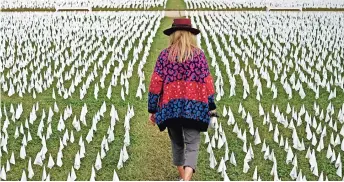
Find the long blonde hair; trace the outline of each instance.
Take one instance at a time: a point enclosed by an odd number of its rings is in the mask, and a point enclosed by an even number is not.
[[[194,54],[193,55],[193,50],[196,48],[197,51],[200,51],[196,43],[196,37],[191,32],[182,30],[178,30],[171,34],[169,43],[170,45],[170,49],[168,57],[169,62],[170,61],[176,61],[176,57],[177,59],[178,57],[177,61],[180,63],[185,61],[185,60],[193,58]]]

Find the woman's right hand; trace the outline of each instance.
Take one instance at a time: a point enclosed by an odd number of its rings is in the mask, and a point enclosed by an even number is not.
[[[216,109],[209,111],[209,113],[216,113]]]
[[[211,117],[218,117],[218,115],[215,109],[210,111],[209,110],[208,115]]]

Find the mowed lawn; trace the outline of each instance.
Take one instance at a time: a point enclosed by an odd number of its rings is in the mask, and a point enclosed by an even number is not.
[[[89,144],[84,140],[86,148],[86,156],[81,161],[81,166],[79,170],[75,170],[78,180],[89,180],[92,166],[95,162],[103,137],[106,133],[109,125],[111,104],[117,109],[120,120],[115,127],[115,141],[108,145],[110,149],[102,162],[102,169],[96,172],[96,180],[112,180],[113,170],[116,170],[120,180],[175,180],[178,176],[176,168],[172,165],[172,161],[170,141],[166,131],[160,132],[157,126],[153,126],[148,123],[147,100],[147,91],[141,100],[135,97],[139,79],[134,75],[130,80],[130,93],[123,102],[120,96],[121,87],[113,87],[111,100],[106,97],[107,89],[100,89],[97,101],[93,95],[93,84],[83,100],[78,99],[78,90],[76,96],[65,100],[57,95],[56,103],[61,111],[53,116],[52,128],[56,131],[57,125],[60,115],[67,106],[71,105],[73,109],[73,114],[80,114],[82,106],[86,103],[89,111],[86,118],[88,126],[83,126],[80,132],[74,132],[75,140],[73,144],[69,143],[63,150],[63,167],[46,168],[47,172],[50,172],[51,180],[66,180],[73,164],[75,155],[79,149],[78,141],[81,135],[85,138],[91,125],[92,119],[105,100],[108,109],[97,125],[97,131],[93,137],[93,141]],[[49,88],[34,99],[29,94],[22,98],[15,96],[9,97],[5,94],[1,93],[1,110],[6,105],[7,113],[10,118],[10,104],[16,105],[22,102],[24,110],[20,120],[15,123],[11,123],[7,129],[9,135],[8,148],[9,153],[2,152],[1,167],[5,166],[6,162],[10,157],[12,150],[16,155],[16,164],[7,175],[7,180],[20,180],[23,169],[27,170],[30,156],[35,174],[31,180],[41,180],[43,168],[32,163],[42,146],[39,137],[36,135],[43,109],[47,115],[49,107],[53,107],[55,100],[51,97],[53,89]],[[229,81],[224,78],[224,97],[217,104],[217,110],[221,116],[223,106],[230,107],[240,128],[248,130],[248,126],[238,113],[238,108],[240,103],[244,106],[245,110],[250,112],[255,126],[259,128],[260,138],[266,139],[266,143],[273,147],[278,164],[278,175],[283,180],[290,180],[289,174],[293,165],[285,165],[286,153],[273,140],[273,132],[268,132],[268,126],[263,124],[263,117],[259,116],[258,109],[259,103],[256,99],[256,89],[252,89],[253,81],[248,79],[251,89],[251,93],[246,99],[242,100],[242,81],[237,78],[236,96],[229,98]],[[242,150],[243,142],[237,138],[236,134],[232,132],[233,126],[227,126],[228,116],[219,118],[219,122],[225,130],[230,153],[234,151],[238,166],[235,166],[226,161],[227,173],[231,180],[252,180],[254,169],[258,165],[258,174],[264,180],[274,180],[270,173],[273,162],[264,159],[261,150],[263,144],[253,145],[254,138],[248,133],[248,145],[251,141],[255,156],[251,162],[248,173],[243,173],[243,161],[246,155]],[[262,81],[264,97],[260,100],[265,112],[270,111],[273,104],[278,106],[281,111],[285,111],[288,102],[293,105],[299,110],[304,103],[306,108],[313,116],[314,93],[304,86],[307,97],[301,101],[297,92],[293,93],[293,98],[289,100],[280,83],[276,82],[278,89],[278,97],[272,101],[272,92],[265,87],[266,83]],[[168,37],[161,32],[172,25],[172,18],[163,18],[153,42],[147,61],[144,68],[146,91],[149,87],[149,81],[157,58],[161,50],[168,46]],[[23,160],[18,158],[22,139],[22,134],[18,139],[14,139],[15,126],[19,126],[28,117],[33,105],[39,102],[39,110],[37,114],[37,119],[30,128],[32,140],[26,148],[27,157]],[[214,170],[209,167],[209,155],[206,150],[208,145],[204,145],[204,135],[202,134],[201,145],[198,160],[198,168],[192,180],[224,180],[216,171],[218,164]],[[124,137],[124,118],[129,105],[134,107],[135,115],[130,122],[130,145],[127,149],[130,157],[121,169],[117,170],[117,164]],[[319,172],[324,171],[330,180],[342,180],[336,174],[336,169],[325,156],[332,129],[327,127],[328,132],[324,142],[326,147],[317,155]],[[307,176],[307,180],[317,180],[318,178],[311,173],[309,164],[305,157],[310,141],[305,140],[306,151],[296,152],[299,166],[303,174]],[[42,163],[47,164],[50,152],[55,160],[59,146],[59,138],[63,136],[63,132],[54,132],[47,143],[48,150],[46,160]],[[337,89],[337,98],[331,101],[336,111],[334,116],[338,115],[338,110],[344,101],[344,93]],[[321,89],[319,98],[317,102],[324,111],[328,104],[328,93]],[[291,133],[289,129],[279,126],[280,134],[289,138],[289,145],[292,145]],[[178,8],[186,5],[177,0],[168,0],[168,7]],[[222,156],[224,156],[224,147],[219,150],[214,149],[217,162],[219,165]],[[73,117],[64,122],[69,131],[73,129],[72,123]],[[210,64],[210,59],[203,38],[202,47],[206,54]],[[270,112],[270,118],[274,128],[277,121]],[[336,155],[339,151],[343,160],[342,152],[339,145],[335,147]],[[225,66],[219,61],[221,73],[225,73]],[[301,131],[298,135],[300,139],[305,137],[305,133]],[[216,78],[214,68],[210,66],[212,76]],[[107,77],[105,83],[111,82],[111,78]],[[213,136],[213,131],[209,129],[209,135]],[[340,130],[342,126],[338,121],[338,129]],[[5,121],[3,115],[1,122]],[[222,59],[218,55],[217,60]],[[212,43],[213,49],[216,44]],[[134,70],[139,66],[135,65]],[[47,133],[45,128],[43,133]]]

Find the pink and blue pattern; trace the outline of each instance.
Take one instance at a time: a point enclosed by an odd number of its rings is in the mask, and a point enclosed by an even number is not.
[[[175,62],[171,62],[167,60],[169,49],[168,47],[161,52],[157,60],[151,79],[148,96],[148,113],[155,113],[155,120],[161,131],[162,131],[167,127],[174,124],[169,120],[179,118],[183,118],[195,121],[193,125],[199,125],[194,127],[202,130],[206,132],[210,119],[208,112],[210,110],[214,110],[216,107],[214,100],[215,93],[212,76],[211,76],[206,58],[203,51],[195,49],[193,58],[182,63]]]

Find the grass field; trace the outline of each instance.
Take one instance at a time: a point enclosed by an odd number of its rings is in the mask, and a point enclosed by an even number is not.
[[[86,150],[86,156],[81,161],[81,168],[75,171],[78,180],[89,180],[96,157],[101,148],[102,139],[106,135],[111,118],[109,117],[111,105],[115,106],[120,119],[115,126],[115,140],[109,144],[109,150],[102,162],[102,169],[96,172],[96,180],[112,180],[114,168],[121,180],[175,180],[178,176],[177,171],[172,164],[171,148],[169,139],[166,131],[160,132],[157,126],[148,125],[147,98],[147,92],[143,94],[142,100],[135,97],[136,89],[139,84],[139,79],[136,73],[138,69],[138,63],[133,66],[134,74],[129,80],[129,94],[125,96],[125,102],[121,98],[121,86],[112,87],[112,99],[107,99],[107,89],[111,81],[111,76],[105,76],[105,88],[99,90],[98,99],[93,98],[94,84],[93,82],[83,100],[79,99],[79,85],[72,97],[65,99],[57,95],[56,102],[60,111],[54,114],[52,121],[53,133],[47,143],[48,151],[44,162],[45,166],[51,153],[56,164],[56,157],[60,144],[58,139],[63,138],[64,132],[55,131],[60,117],[67,106],[73,106],[73,115],[64,122],[69,132],[74,129],[72,123],[74,115],[78,117],[85,102],[89,111],[86,116],[87,126],[82,125],[80,132],[73,131],[75,139],[74,143],[69,143],[63,150],[63,167],[55,166],[51,169],[46,168],[47,173],[51,174],[51,180],[66,180],[74,161],[75,155],[79,149],[78,141],[81,136],[85,138],[91,126],[93,118],[99,110],[105,100],[107,109],[97,125],[97,130],[94,135],[93,140],[89,145],[84,139]],[[332,85],[331,89],[337,87],[337,98],[328,101],[329,94],[325,88],[320,88],[320,94],[319,99],[314,99],[315,94],[305,83],[301,83],[307,95],[303,100],[294,89],[293,98],[289,99],[279,80],[273,82],[278,88],[278,97],[274,99],[270,88],[266,88],[266,82],[262,79],[263,95],[260,102],[256,100],[256,88],[253,81],[250,77],[249,70],[245,68],[245,59],[253,70],[258,68],[251,56],[243,58],[236,53],[248,82],[251,92],[246,99],[242,99],[243,91],[243,83],[239,75],[236,75],[236,96],[229,97],[230,83],[226,73],[226,67],[217,51],[221,50],[227,54],[226,44],[230,45],[231,51],[235,50],[231,42],[242,49],[249,48],[248,41],[242,34],[228,33],[222,32],[212,34],[209,27],[201,38],[201,46],[207,56],[210,65],[212,50],[216,56],[216,62],[223,77],[223,84],[224,96],[217,102],[218,112],[222,115],[223,106],[230,107],[233,113],[237,124],[240,129],[250,131],[248,126],[238,109],[240,102],[253,119],[254,126],[259,128],[259,133],[262,140],[266,138],[266,144],[273,148],[277,161],[279,179],[291,180],[289,175],[293,164],[286,164],[286,152],[274,140],[274,130],[269,132],[269,125],[263,125],[263,117],[259,115],[259,103],[261,103],[265,112],[270,114],[271,123],[278,128],[281,136],[289,138],[289,145],[292,146],[292,131],[278,122],[271,110],[272,106],[278,106],[281,113],[288,117],[288,121],[293,117],[286,113],[288,103],[295,107],[298,112],[303,104],[309,114],[324,126],[327,126],[327,135],[324,139],[325,147],[321,152],[316,151],[319,174],[323,171],[329,180],[342,180],[336,173],[336,168],[333,162],[326,158],[327,147],[330,143],[330,136],[332,132],[342,140],[344,136],[340,134],[343,121],[338,121],[337,116],[344,101],[344,93],[339,87]],[[27,172],[29,157],[31,157],[32,165],[35,175],[31,180],[41,180],[43,168],[33,163],[37,154],[42,147],[40,139],[36,134],[42,116],[43,108],[47,116],[49,107],[53,107],[55,101],[52,97],[52,87],[38,94],[36,99],[32,98],[32,94],[25,94],[22,99],[16,94],[10,97],[2,91],[1,96],[1,130],[5,121],[4,110],[5,105],[10,123],[7,129],[9,138],[7,148],[9,153],[2,151],[0,168],[6,167],[6,161],[10,159],[11,151],[15,153],[16,165],[11,165],[11,169],[7,174],[7,180],[20,180],[23,169]],[[234,126],[227,124],[228,116],[218,118],[225,132],[230,153],[234,151],[238,166],[235,166],[226,161],[227,173],[231,180],[252,180],[254,169],[257,165],[258,173],[262,180],[275,180],[270,173],[274,162],[264,159],[264,154],[261,150],[263,144],[253,145],[254,137],[247,133],[247,148],[251,142],[255,156],[253,160],[249,162],[250,168],[247,173],[243,173],[243,163],[246,153],[242,151],[243,143],[233,131]],[[145,79],[144,83],[147,91],[156,59],[162,49],[168,46],[168,37],[161,32],[171,26],[172,19],[166,17],[161,19],[161,23],[153,39],[147,60],[143,68]],[[223,180],[220,174],[216,172],[218,165],[212,170],[209,166],[209,155],[206,150],[209,144],[204,144],[205,137],[202,133],[200,150],[198,160],[198,169],[192,180]],[[15,130],[29,118],[32,106],[39,102],[39,109],[36,113],[38,118],[30,128],[32,139],[26,148],[27,157],[23,160],[19,158],[19,153],[23,135],[14,140]],[[318,180],[317,176],[313,175],[306,154],[308,147],[316,149],[306,137],[304,116],[302,116],[302,125],[296,128],[299,137],[304,139],[306,150],[300,151],[292,148],[298,159],[298,172],[300,168],[308,180]],[[124,138],[124,119],[128,109],[128,104],[134,108],[135,114],[130,121],[130,144],[127,148],[130,157],[121,169],[116,168]],[[313,107],[314,101],[326,112],[326,108],[331,101],[334,107],[333,122],[337,123],[337,131],[316,116]],[[236,17],[242,17],[245,23],[265,15],[231,14],[225,14],[234,22],[240,22]],[[205,21],[203,25],[222,27],[221,31],[227,26],[234,26],[222,22],[220,18],[216,19],[214,25],[210,24],[209,16],[193,15],[194,19],[203,17]],[[20,119],[13,122],[9,107],[12,103],[15,109],[20,102],[24,109]],[[182,0],[168,0],[167,8],[184,9],[185,5]],[[293,45],[292,51],[288,52],[286,57],[296,62],[290,55],[295,54],[302,59],[302,52],[295,52],[295,47],[302,47],[301,44]],[[260,36],[248,35],[249,39],[254,42],[254,47],[258,47],[257,42],[262,42],[263,47],[267,46]],[[218,164],[225,153],[224,146],[220,149],[213,149]],[[106,41],[114,44],[114,34],[112,38],[104,37],[98,37],[104,46]],[[343,161],[343,151],[340,145],[332,147],[337,154],[341,154],[340,160]],[[235,72],[233,57],[226,54],[230,64],[230,71]],[[133,48],[127,53],[130,55],[124,65],[124,69],[128,69],[128,61],[133,59]],[[335,54],[329,49],[325,62],[333,64],[330,55]],[[334,40],[338,41],[340,36],[328,35],[324,41]],[[343,61],[344,53],[343,45],[341,45],[338,52],[340,60]],[[215,80],[219,77],[214,66],[209,67]],[[269,59],[278,54],[275,50],[268,48]],[[340,77],[343,72],[344,66],[342,61],[337,70]],[[321,16],[315,16],[313,23],[316,27],[321,20]],[[340,21],[332,25],[339,30],[343,29],[343,25]],[[239,30],[246,33],[244,24],[235,24]],[[109,53],[104,60],[104,66],[113,58]],[[212,49],[205,43],[205,35],[209,38]],[[98,69],[97,83],[103,70]],[[5,76],[10,72],[6,69],[0,76]],[[277,30],[284,31],[276,24],[272,24]],[[72,85],[70,80],[65,82],[66,87]],[[269,69],[270,78],[274,77],[273,71]],[[209,130],[210,137],[214,136],[214,130]],[[102,50],[96,60],[100,59],[104,52]],[[93,63],[87,73],[92,73]],[[73,54],[68,47],[65,52]],[[44,134],[48,124],[44,123]],[[273,38],[269,38],[268,42],[273,43]],[[147,37],[142,44],[147,45]],[[287,73],[288,79],[291,75],[292,71]],[[312,132],[316,132],[316,128],[311,128]],[[319,142],[320,135],[315,134]],[[219,42],[218,50],[215,39]],[[138,58],[144,55],[141,51]],[[137,39],[133,45],[139,44]],[[52,86],[57,85],[55,79]],[[333,78],[336,74],[329,73]],[[27,128],[23,129],[27,135]],[[196,20],[198,28],[200,23]],[[223,33],[225,38],[219,36]],[[72,68],[68,65],[67,70]],[[98,49],[94,48],[93,53]],[[313,71],[317,70],[312,66]]]
[[[110,116],[110,104],[113,104],[117,109],[120,120],[115,127],[115,141],[111,144],[106,156],[102,161],[103,168],[96,172],[96,180],[112,180],[113,169],[115,169],[121,180],[174,180],[179,176],[172,164],[172,159],[169,139],[166,131],[160,132],[156,126],[152,126],[148,124],[147,102],[147,94],[144,94],[142,101],[135,98],[135,89],[138,84],[138,79],[130,79],[130,94],[126,97],[126,101],[122,101],[119,96],[117,99],[114,95],[120,95],[121,90],[120,87],[114,87],[112,91],[113,96],[111,100],[106,99],[106,89],[101,89],[98,94],[98,99],[96,100],[93,95],[93,86],[82,101],[77,96],[65,100],[61,97],[57,96],[56,102],[61,113],[66,107],[71,105],[73,109],[73,115],[78,116],[84,103],[86,103],[89,111],[86,118],[88,126],[84,128],[78,133],[74,130],[75,142],[82,135],[84,139],[87,134],[93,117],[105,101],[107,105],[107,110],[98,125],[98,128],[93,141],[88,145],[85,140],[86,146],[86,157],[82,160],[80,169],[76,171],[77,180],[89,180],[92,165],[94,165],[97,154],[100,148],[102,137],[106,132]],[[43,109],[47,112],[48,108],[53,106],[55,100],[51,97],[53,89],[49,89],[41,94],[37,94],[37,98],[33,99],[31,95],[26,95],[23,99],[17,96],[8,97],[5,93],[1,93],[1,104],[2,108],[6,107],[7,113],[12,103],[15,108],[17,104],[22,103],[24,110],[21,118],[7,128],[9,132],[8,150],[9,154],[3,153],[1,161],[6,162],[10,158],[12,150],[15,154],[16,164],[7,174],[7,180],[19,180],[23,169],[27,170],[29,158],[27,157],[23,160],[19,158],[20,147],[23,136],[22,135],[17,139],[13,138],[15,127],[19,127],[29,117],[31,110],[33,104],[39,103],[39,110],[37,113],[37,119],[30,128],[30,132],[33,140],[28,145],[26,149],[27,156],[30,156],[33,164],[36,154],[41,150],[40,138],[36,136],[39,120],[42,116]],[[160,26],[153,42],[144,71],[146,79],[150,77],[155,64],[155,59],[163,48],[167,47],[168,37],[161,32],[172,24],[172,18],[162,18]],[[123,120],[126,112],[128,103],[134,106],[135,114],[131,121],[131,145],[127,149],[130,156],[124,167],[119,170],[116,168],[119,157],[119,151],[122,144],[123,146],[124,133]],[[51,180],[66,180],[69,172],[74,163],[75,155],[79,149],[77,142],[68,145],[63,151],[64,156],[62,157],[63,164],[62,168],[54,166],[50,171],[47,167],[47,173],[50,173]],[[213,171],[209,170],[208,163],[206,159],[207,154],[203,146],[200,153],[199,170],[194,177],[195,180],[220,180],[220,177]],[[55,132],[47,142],[48,154],[51,153],[55,162],[59,144],[59,138],[63,136],[64,132]],[[40,180],[42,177],[43,168],[32,164],[35,174],[32,180]],[[57,124],[60,115],[58,113],[53,116],[52,129],[57,128]],[[69,131],[73,129],[72,122],[73,116],[65,121]],[[106,82],[112,81],[108,76]],[[43,165],[47,165],[47,158]],[[146,88],[148,88],[148,82],[146,82]],[[148,163],[147,161],[157,161]],[[133,68],[136,70],[137,66]]]
[[[93,115],[97,112],[104,101],[107,103],[107,110],[97,126],[97,131],[93,140],[88,146],[86,140],[86,156],[81,163],[81,169],[75,172],[79,180],[89,180],[90,176],[91,168],[95,161],[97,153],[100,149],[100,143],[107,129],[110,118],[109,114],[112,103],[117,110],[120,120],[115,127],[115,140],[111,145],[107,155],[102,161],[103,168],[96,173],[96,180],[112,180],[113,169],[116,169],[121,180],[129,180],[158,179],[165,175],[154,174],[147,176],[147,171],[151,171],[150,166],[139,166],[147,164],[144,162],[151,159],[151,152],[155,150],[154,144],[159,139],[161,135],[154,127],[146,125],[148,120],[142,118],[148,118],[146,106],[147,95],[145,93],[142,100],[135,98],[136,88],[140,80],[134,78],[129,80],[131,85],[130,94],[126,97],[126,101],[122,101],[119,97],[114,97],[121,94],[121,87],[113,87],[111,101],[106,96],[106,89],[101,89],[98,94],[98,99],[96,100],[93,95],[94,86],[90,89],[83,100],[80,100],[78,96],[65,100],[57,95],[57,102],[61,115],[65,107],[71,105],[73,109],[73,115],[78,116],[84,103],[86,103],[88,108],[87,119],[88,126],[84,128],[78,133],[74,131],[75,141],[77,141],[81,135],[85,138],[91,123]],[[17,96],[8,97],[7,94],[1,93],[1,101],[2,111],[5,104],[8,111],[11,104],[16,105],[22,102],[24,110],[21,119],[15,123],[10,124],[7,130],[9,133],[8,149],[10,154],[3,153],[1,160],[3,162],[10,158],[11,152],[15,152],[16,164],[7,175],[7,180],[19,180],[23,169],[27,169],[29,158],[27,157],[23,160],[19,159],[19,152],[22,135],[15,141],[13,137],[16,126],[20,126],[29,115],[33,104],[39,101],[39,110],[37,113],[37,118],[41,118],[43,108],[47,112],[48,108],[53,106],[55,100],[51,97],[52,93],[51,88],[41,94],[37,94],[37,98],[33,99],[31,95],[26,95],[24,99]],[[124,134],[124,117],[127,111],[128,103],[134,106],[135,115],[130,122],[131,127],[131,145],[127,148],[130,157],[124,168],[117,170],[116,166],[119,159],[119,154],[120,148],[123,144]],[[79,149],[77,142],[74,142],[63,150],[63,166],[60,168],[56,166],[47,172],[51,172],[51,180],[66,180],[69,171],[74,163],[74,156]],[[41,147],[39,138],[36,134],[39,121],[36,121],[30,128],[33,141],[29,143],[26,149],[28,156],[32,157],[32,163]],[[54,132],[48,143],[48,153],[51,153],[56,164],[56,155],[59,144],[59,137],[63,137],[63,133],[58,132]],[[150,72],[155,63],[153,57],[157,55],[162,44],[153,44],[149,58],[145,67],[145,77],[150,78]],[[39,166],[33,165],[33,169],[36,173],[32,180],[40,180],[43,168]],[[60,114],[58,113],[53,116],[52,127],[55,131]],[[66,122],[66,127],[69,131],[73,129],[72,123],[73,118],[69,118]],[[157,36],[160,39],[161,43],[165,43],[160,31]],[[169,22],[164,19],[162,26],[166,27]],[[105,81],[108,84],[112,79],[108,76]],[[136,170],[139,168],[148,170],[146,171]],[[110,56],[108,56],[105,62],[109,61]],[[47,158],[43,163],[47,165]],[[128,53],[132,56],[133,50]],[[161,155],[161,159],[167,156]],[[146,38],[144,44],[148,43]],[[138,68],[136,64],[134,71]],[[148,88],[148,83],[146,82],[146,88]],[[162,142],[161,145],[167,144]],[[4,74],[8,73],[5,70]]]
[[[245,119],[238,113],[239,103],[241,103],[247,112],[251,113],[255,127],[259,127],[259,132],[261,139],[265,138],[268,145],[273,149],[278,162],[278,171],[279,177],[283,180],[291,180],[289,174],[294,166],[285,164],[286,156],[287,153],[273,140],[273,131],[269,132],[268,126],[262,125],[264,117],[259,116],[258,110],[259,103],[261,103],[265,112],[269,112],[272,120],[273,125],[278,125],[279,132],[284,137],[289,138],[289,145],[291,145],[292,132],[289,128],[284,128],[273,116],[274,114],[270,111],[273,105],[278,107],[280,111],[290,118],[292,116],[285,113],[288,103],[299,110],[303,104],[309,113],[314,116],[313,105],[315,101],[319,105],[321,109],[326,109],[329,103],[327,99],[329,95],[324,89],[320,89],[320,95],[319,99],[315,100],[313,91],[306,89],[307,95],[305,99],[301,99],[297,92],[293,91],[293,99],[287,99],[288,95],[284,92],[282,84],[276,82],[279,96],[275,99],[271,99],[273,95],[268,88],[263,88],[264,95],[260,102],[255,99],[256,93],[255,88],[245,100],[242,99],[242,89],[236,90],[236,96],[229,97],[229,80],[224,78],[224,96],[217,104],[220,106],[218,111],[222,112],[223,105],[229,106],[234,114],[236,121],[240,129],[249,131]],[[253,145],[254,137],[249,135],[247,146],[251,141],[255,156],[248,173],[243,173],[243,160],[246,154],[242,152],[243,142],[237,138],[236,134],[232,132],[234,125],[227,126],[228,117],[219,119],[225,129],[230,151],[235,151],[237,162],[240,161],[238,166],[236,167],[228,163],[227,168],[228,177],[232,180],[252,180],[254,169],[257,165],[258,173],[263,180],[275,180],[270,173],[273,162],[263,159],[262,144],[257,145]],[[342,180],[336,174],[336,169],[332,163],[326,158],[326,150],[330,140],[329,136],[333,131],[336,136],[337,131],[332,130],[328,125],[327,130],[328,135],[324,138],[325,148],[320,152],[316,152],[319,174],[322,170],[329,180]],[[239,22],[247,21],[254,17],[258,20],[264,14],[258,15],[257,13],[253,15],[229,13],[221,15],[229,17],[234,23],[234,25],[224,24],[222,19],[218,17],[220,21],[209,27],[213,30],[214,26],[219,27],[229,26],[233,29],[237,28],[243,32],[250,34],[246,31],[248,27],[241,26]],[[302,168],[302,174],[307,176],[307,180],[318,180],[318,177],[312,174],[307,159],[305,158],[308,147],[316,149],[310,142],[305,139],[306,150],[302,151],[298,151],[293,148],[293,152],[297,155],[298,161],[298,170]],[[244,50],[245,45],[248,46],[246,38],[242,37],[244,33],[227,35],[224,31],[225,39],[216,32],[216,38],[220,43],[220,49],[226,52],[224,42],[231,40],[235,41],[235,44]],[[336,117],[344,101],[344,94],[341,89],[337,94],[337,98],[331,101],[336,111],[333,116]],[[227,78],[226,73],[226,65],[222,63],[223,58],[215,53],[217,62],[223,77]],[[305,123],[296,129],[300,139],[305,137]],[[212,49],[219,50],[214,41],[215,37],[210,36],[209,28],[207,32],[211,41]],[[203,26],[208,26],[209,20],[214,18],[214,16],[208,15],[203,17],[208,21],[202,23]],[[224,154],[224,148],[216,152],[218,162]],[[253,63],[254,59],[248,58],[250,67],[254,69],[258,67]],[[205,44],[205,40],[202,37],[202,49],[208,50],[209,46]],[[237,77],[237,86],[242,87],[241,79]],[[320,15],[314,15],[314,27]],[[240,60],[240,55],[236,55],[240,61],[240,65],[244,67],[244,60]],[[256,42],[256,39],[260,36],[258,33],[258,37],[249,36],[248,38]],[[248,82],[251,88],[253,88],[253,80],[249,78]],[[340,147],[336,145],[335,151],[342,154]],[[317,117],[317,121],[326,126],[326,123]],[[235,69],[232,61],[232,64],[230,68],[233,74]],[[338,131],[342,126],[342,121],[338,122]],[[275,27],[278,34],[284,30]],[[240,43],[237,39],[241,36],[244,44]],[[276,15],[273,14],[270,18],[273,20]],[[245,71],[247,79],[250,75]],[[293,19],[294,15],[285,20]],[[229,61],[234,57],[228,56]],[[289,56],[294,52],[288,52]],[[245,20],[240,19],[241,15]],[[232,51],[235,49],[231,45]],[[272,53],[273,49],[268,51]],[[216,13],[212,15],[220,15]],[[333,54],[330,50],[329,54]],[[270,72],[272,78],[273,74]]]

